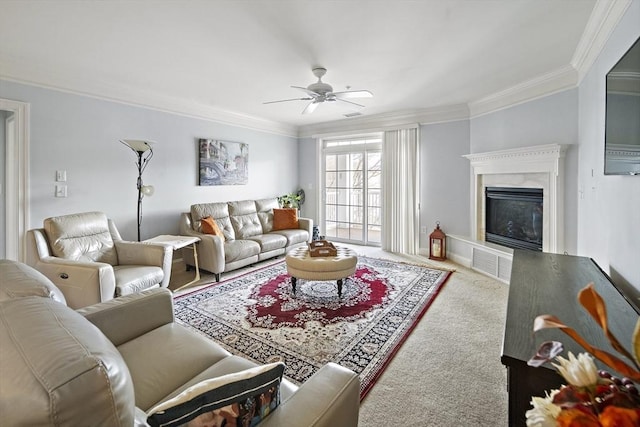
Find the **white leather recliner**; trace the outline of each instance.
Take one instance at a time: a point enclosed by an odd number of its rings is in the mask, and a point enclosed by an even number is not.
[[[63,293],[69,306],[76,309],[117,297],[156,287],[167,287],[170,279],[173,249],[165,245],[123,241],[114,223],[101,212],[88,212],[48,218],[44,220],[44,228],[29,230],[27,234],[27,264],[37,269],[52,281]]]

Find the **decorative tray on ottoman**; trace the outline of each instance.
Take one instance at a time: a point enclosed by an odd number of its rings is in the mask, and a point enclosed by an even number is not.
[[[309,253],[311,257],[316,257],[337,256],[337,249],[332,243],[325,240],[320,240],[318,241],[314,241],[309,243]]]

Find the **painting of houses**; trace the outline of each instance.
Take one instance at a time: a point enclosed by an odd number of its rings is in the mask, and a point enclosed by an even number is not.
[[[225,141],[210,139],[199,139],[199,185],[203,186],[222,185],[246,185],[248,182],[248,144],[244,143]]]

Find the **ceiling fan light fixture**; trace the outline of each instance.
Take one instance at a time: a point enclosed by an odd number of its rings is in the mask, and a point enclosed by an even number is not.
[[[268,104],[298,100],[313,100],[303,109],[302,114],[310,114],[317,108],[318,104],[326,101],[330,102],[339,101],[351,104],[360,107],[365,106],[351,101],[348,101],[344,98],[369,98],[374,95],[368,90],[359,90],[353,91],[349,90],[340,92],[333,92],[333,86],[321,81],[327,70],[322,67],[314,67],[312,70],[313,74],[318,78],[317,82],[313,83],[306,87],[294,86],[290,87],[304,92],[309,96],[306,98],[296,98],[265,102],[264,104]],[[346,87],[350,90],[350,85]]]

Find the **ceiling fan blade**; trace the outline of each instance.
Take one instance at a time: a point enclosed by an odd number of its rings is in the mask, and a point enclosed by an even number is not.
[[[346,99],[357,98],[369,98],[373,97],[373,95],[370,91],[366,90],[356,90],[352,91],[335,92],[332,94],[338,98]]]
[[[314,101],[310,103],[309,103],[302,112],[302,114],[308,114],[312,113],[316,109],[319,104],[319,102]]]
[[[265,102],[262,104],[268,104],[284,102],[292,101],[305,100],[311,100],[314,98],[310,98],[309,97],[305,98],[297,98],[281,100]]]
[[[344,99],[338,98],[334,98],[338,101],[347,103],[360,107],[365,107],[364,105],[360,104],[350,101],[348,101]]]
[[[302,91],[306,93],[314,98],[321,96],[319,94],[306,88],[302,87],[295,86],[291,86],[291,87]]]

